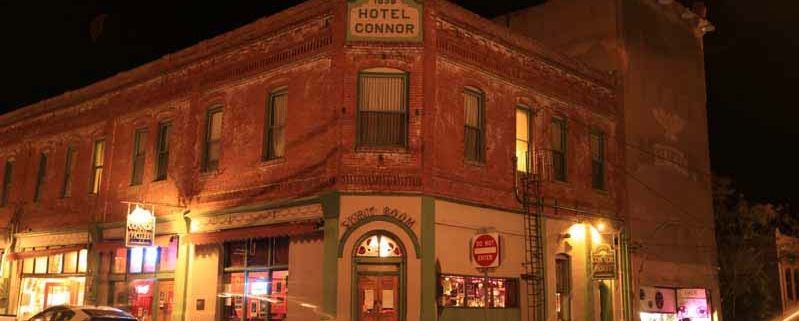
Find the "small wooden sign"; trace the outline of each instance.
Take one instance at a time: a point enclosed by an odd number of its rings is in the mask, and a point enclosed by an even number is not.
[[[407,42],[422,42],[423,5],[415,0],[349,0],[348,7],[347,41]]]

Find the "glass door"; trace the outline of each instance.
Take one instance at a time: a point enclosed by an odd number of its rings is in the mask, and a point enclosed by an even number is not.
[[[399,300],[399,275],[359,275],[358,280],[359,304],[359,321],[397,321],[399,314],[398,300]]]

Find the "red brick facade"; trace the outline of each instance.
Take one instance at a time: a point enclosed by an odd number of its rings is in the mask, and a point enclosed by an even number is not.
[[[515,123],[515,106],[522,104],[535,110],[534,146],[548,148],[550,118],[558,114],[569,121],[568,182],[546,184],[546,195],[568,207],[618,216],[624,191],[614,167],[625,159],[615,142],[620,132],[612,77],[596,72],[445,1],[425,1],[424,42],[404,44],[345,43],[345,1],[307,1],[306,3],[89,86],[0,116],[0,161],[13,160],[14,168],[8,206],[0,209],[1,225],[7,226],[16,214],[20,231],[37,231],[125,220],[126,201],[155,203],[158,215],[172,213],[184,207],[197,212],[249,204],[294,199],[318,194],[324,190],[422,193],[507,209],[518,208],[512,194]],[[389,66],[409,73],[408,130],[407,149],[362,149],[356,145],[357,81],[359,69]],[[463,89],[467,86],[479,88],[486,96],[486,160],[483,165],[463,161]],[[285,158],[265,162],[261,160],[266,103],[270,91],[283,87],[289,91]],[[200,171],[206,111],[213,106],[223,106],[222,143],[219,170],[207,174]],[[592,190],[588,136],[592,127],[606,132],[607,191]],[[169,120],[172,124],[168,180],[154,182],[155,147],[159,122]],[[143,185],[130,186],[134,131],[148,128]],[[106,145],[104,174],[99,195],[88,194],[93,141],[104,138]],[[67,145],[78,149],[70,198],[61,198]],[[47,173],[40,203],[32,202],[40,153],[48,153]]]

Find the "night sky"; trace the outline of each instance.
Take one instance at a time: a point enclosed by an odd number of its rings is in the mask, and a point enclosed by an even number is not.
[[[94,82],[135,67],[301,2],[297,0],[243,1],[230,2],[210,1],[90,1],[0,0],[0,38],[3,44],[0,71],[4,79],[0,95],[0,111],[5,112]],[[716,31],[706,36],[706,59],[710,124],[711,155],[714,172],[734,178],[739,189],[754,201],[792,202],[799,211],[799,188],[795,187],[799,173],[799,161],[794,153],[799,137],[799,126],[794,125],[799,116],[796,98],[799,82],[799,6],[788,0],[707,0],[711,20],[716,26]],[[538,0],[503,1],[470,0],[455,2],[485,16],[491,16],[542,2]]]

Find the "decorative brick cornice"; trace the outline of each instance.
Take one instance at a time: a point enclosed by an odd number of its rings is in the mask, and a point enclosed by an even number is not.
[[[247,212],[223,214],[209,217],[198,217],[192,219],[191,228],[191,233],[215,231],[234,228],[290,222],[313,220],[323,218],[322,206],[318,203],[293,207]]]
[[[581,105],[595,107],[607,114],[614,114],[615,94],[609,85],[586,78],[544,61],[520,48],[507,47],[502,44],[443,19],[435,21],[439,31],[437,37],[437,47],[441,55],[452,60],[465,63],[503,78],[532,87],[546,94],[571,102],[576,102]]]

